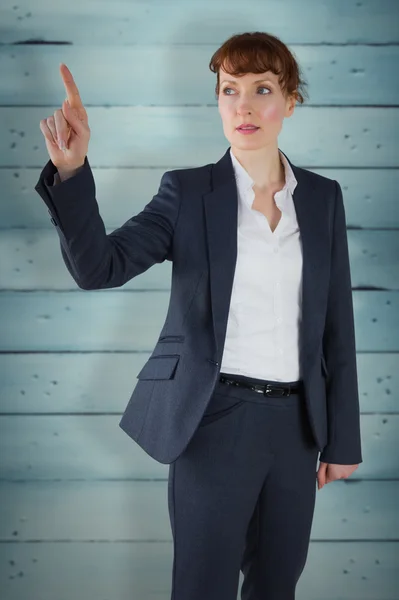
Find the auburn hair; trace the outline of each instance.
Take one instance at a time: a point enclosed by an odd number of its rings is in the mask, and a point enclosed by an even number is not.
[[[302,71],[294,55],[280,39],[268,33],[255,31],[233,35],[223,43],[221,47],[213,54],[209,64],[210,70],[218,75],[215,89],[216,99],[219,95],[220,87],[219,71],[221,67],[228,73],[238,77],[248,73],[262,73],[270,70],[277,76],[282,91],[286,98],[294,94],[299,103],[303,104],[304,98],[308,96],[306,89],[307,83],[303,78]]]

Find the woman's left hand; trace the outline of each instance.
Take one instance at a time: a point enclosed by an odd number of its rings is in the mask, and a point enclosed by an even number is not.
[[[319,490],[326,484],[338,479],[346,479],[358,468],[359,464],[349,465],[343,465],[321,462],[317,473],[318,488]]]

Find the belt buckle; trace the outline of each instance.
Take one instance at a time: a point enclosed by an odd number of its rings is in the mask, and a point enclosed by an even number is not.
[[[284,388],[280,388],[272,385],[273,384],[266,384],[264,392],[265,397],[266,396],[273,392],[278,392],[277,395],[278,396],[280,397],[285,395],[285,393]],[[290,392],[288,392],[288,395],[290,395]]]

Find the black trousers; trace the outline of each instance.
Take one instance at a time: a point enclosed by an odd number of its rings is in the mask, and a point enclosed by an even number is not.
[[[189,444],[177,460],[169,465],[168,504],[173,540],[172,600],[237,600],[240,570],[243,574],[241,600],[294,600],[296,585],[306,563],[315,504],[318,451],[310,429],[302,391],[283,397],[269,397],[249,389],[233,387],[219,381],[202,420]],[[234,375],[234,377],[256,383],[273,382]]]

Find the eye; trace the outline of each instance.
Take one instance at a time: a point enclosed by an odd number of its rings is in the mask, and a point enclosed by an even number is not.
[[[257,88],[257,92],[260,89],[265,89],[271,92],[270,88],[264,86],[260,86]],[[228,95],[232,95],[230,94],[226,94],[226,90],[232,90],[232,88],[226,86],[223,90],[223,94]],[[267,94],[260,94],[263,95],[269,95]]]

